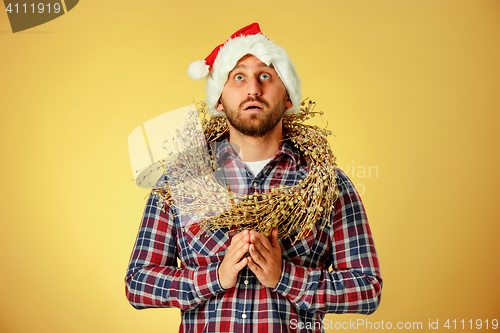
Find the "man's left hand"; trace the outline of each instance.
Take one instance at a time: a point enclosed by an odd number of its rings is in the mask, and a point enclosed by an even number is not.
[[[269,239],[260,233],[252,230],[250,233],[250,240],[251,244],[249,248],[250,255],[249,259],[248,266],[264,286],[274,289],[277,285],[280,279],[282,271],[282,255],[280,245],[278,239],[278,229],[274,228],[269,238]]]

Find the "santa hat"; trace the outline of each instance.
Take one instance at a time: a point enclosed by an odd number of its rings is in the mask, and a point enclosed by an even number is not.
[[[235,32],[225,43],[216,47],[206,59],[193,62],[189,65],[188,74],[193,80],[199,80],[206,77],[206,84],[208,111],[215,116],[225,116],[224,112],[219,112],[215,109],[217,105],[228,77],[229,72],[234,68],[239,60],[245,55],[250,54],[256,57],[268,66],[272,64],[282,81],[288,93],[293,106],[287,110],[285,114],[298,113],[301,99],[301,82],[294,65],[285,51],[270,40],[261,32],[258,23],[253,23]]]

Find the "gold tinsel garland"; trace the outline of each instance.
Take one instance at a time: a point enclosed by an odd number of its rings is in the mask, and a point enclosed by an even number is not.
[[[210,156],[210,163],[190,162],[185,158],[179,158],[184,171],[188,165],[191,169],[196,166],[198,174],[203,176],[191,178],[189,183],[170,183],[152,190],[152,194],[160,198],[159,204],[164,210],[167,204],[176,206],[182,213],[208,217],[185,228],[197,226],[206,231],[213,231],[220,228],[253,229],[267,236],[274,227],[278,227],[280,238],[287,238],[294,230],[298,232],[293,242],[306,238],[316,225],[317,221],[323,216],[323,221],[319,228],[330,222],[334,202],[337,200],[338,192],[336,181],[336,159],[331,150],[326,137],[332,133],[328,130],[304,124],[306,120],[324,112],[314,112],[315,103],[303,101],[298,114],[283,116],[283,139],[288,140],[303,153],[308,163],[309,172],[307,177],[292,186],[282,186],[271,188],[271,192],[242,195],[232,192],[220,185],[209,171],[217,171],[218,165],[211,155],[204,154],[197,156]],[[195,116],[202,115],[203,136],[208,143],[219,140],[229,134],[227,119],[223,117],[210,117],[206,110],[206,104],[202,103]],[[186,132],[194,133],[194,127],[185,127]],[[173,201],[173,197],[181,197],[188,200]],[[164,174],[173,169],[164,165]],[[204,169],[203,174],[198,168]]]

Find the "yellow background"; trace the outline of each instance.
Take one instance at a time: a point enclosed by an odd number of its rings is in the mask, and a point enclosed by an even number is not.
[[[58,19],[27,31],[12,34],[5,11],[0,13],[0,81],[1,211],[0,332],[176,332],[179,322],[178,309],[134,310],[125,299],[123,279],[148,191],[133,184],[127,144],[128,135],[138,125],[158,115],[204,98],[204,81],[195,82],[186,75],[188,63],[203,58],[236,30],[256,20],[265,34],[287,49],[303,80],[303,96],[313,98],[335,136],[330,141],[339,163],[362,191],[380,259],[384,284],[381,306],[373,316],[327,315],[328,320],[343,322],[360,318],[375,322],[420,322],[453,320],[500,319],[499,203],[498,198],[500,79],[500,0],[417,0],[241,1],[108,1],[86,0]]]

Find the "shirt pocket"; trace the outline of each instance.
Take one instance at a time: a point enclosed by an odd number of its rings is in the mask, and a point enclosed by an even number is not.
[[[285,239],[281,239],[280,243],[282,250],[282,256],[284,259],[288,259],[307,255],[313,247],[314,243],[316,239],[317,231],[316,226],[307,236],[306,238],[301,239],[294,243],[293,242],[300,230],[299,228],[294,231],[290,236]]]
[[[215,262],[224,257],[226,250],[230,243],[230,234],[228,234],[227,230],[219,229],[212,231],[206,231],[197,226],[185,227],[186,242],[189,248],[200,255],[208,257],[213,257]]]

